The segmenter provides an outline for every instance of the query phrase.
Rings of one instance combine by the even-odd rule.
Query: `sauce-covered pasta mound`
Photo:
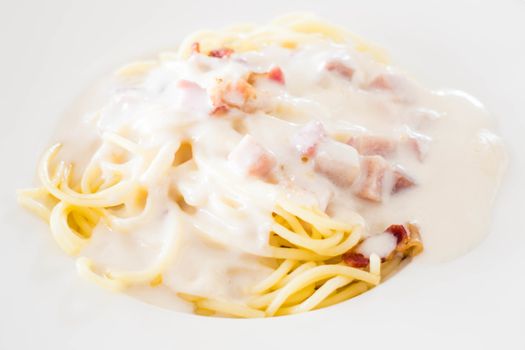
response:
[[[161,306],[191,305],[198,314],[243,317],[259,317],[292,314],[329,306],[368,291],[403,262],[425,250],[421,258],[442,259],[466,252],[485,229],[492,199],[501,171],[503,151],[482,108],[468,96],[454,91],[428,91],[388,65],[383,53],[343,30],[307,16],[288,16],[261,27],[246,25],[218,31],[202,31],[187,38],[176,52],[160,54],[157,59],[134,63],[120,69],[104,83],[99,106],[85,112],[45,154],[37,170],[41,187],[19,191],[19,202],[46,220],[57,243],[67,253],[76,257],[79,274],[110,289],[125,292]]]

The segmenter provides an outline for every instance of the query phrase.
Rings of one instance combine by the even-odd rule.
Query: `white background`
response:
[[[525,278],[523,272],[524,259],[525,173],[525,2],[516,0],[496,1],[345,1],[341,0],[303,1],[268,0],[258,1],[123,1],[0,1],[0,199],[0,349],[260,349],[264,348],[283,349],[379,348],[396,349],[525,349]],[[240,320],[205,318],[162,310],[123,296],[112,294],[77,278],[73,262],[57,248],[43,224],[17,207],[14,189],[32,184],[36,163],[59,117],[90,82],[119,65],[138,56],[174,46],[187,33],[205,27],[216,27],[242,21],[266,21],[280,14],[299,10],[313,10],[321,16],[345,26],[388,49],[394,61],[430,88],[452,87],[465,90],[480,99],[493,112],[508,148],[511,162],[497,205],[491,234],[480,246],[464,257],[438,266],[413,265],[383,285],[357,299],[332,308],[298,316],[259,320]],[[459,192],[452,200],[462,200]]]

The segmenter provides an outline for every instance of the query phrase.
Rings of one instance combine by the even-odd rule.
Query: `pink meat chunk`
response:
[[[255,97],[255,91],[252,85],[243,79],[241,79],[235,82],[220,81],[211,89],[210,96],[214,109],[212,115],[220,115],[232,108],[237,108],[247,112],[249,112],[248,101]]]
[[[265,178],[270,174],[276,163],[274,156],[257,142],[252,136],[246,135],[231,152],[228,157],[228,159],[240,173],[261,178]]]
[[[349,139],[347,143],[355,148],[360,154],[365,156],[378,155],[385,157],[387,157],[391,155],[395,152],[397,145],[395,141],[389,138],[381,136],[364,134],[362,135],[354,136]]]
[[[413,103],[416,97],[412,90],[412,85],[410,81],[401,75],[387,72],[378,75],[366,84],[364,84],[363,88],[370,91],[374,91],[387,94],[395,103],[408,104]]]
[[[408,175],[404,169],[399,166],[395,166],[393,170],[393,182],[392,193],[396,193],[402,190],[412,187],[416,184],[415,180],[409,175]]]
[[[333,60],[327,61],[325,65],[325,69],[331,72],[334,72],[338,74],[342,77],[346,79],[351,80],[353,76],[354,72],[354,69],[347,64],[343,62],[340,60],[335,59]]]
[[[346,187],[352,185],[355,180],[359,175],[360,167],[359,160],[359,156],[356,150],[347,144],[328,139],[319,144],[315,158],[315,170],[319,173],[323,175],[335,184],[341,187]]]
[[[293,146],[304,156],[309,157],[313,157],[316,153],[318,145],[322,141],[326,138],[326,132],[324,128],[322,123],[318,121],[313,121],[308,123],[304,126],[293,136],[292,141]]]
[[[201,112],[205,114],[209,112],[209,108],[208,97],[206,90],[194,82],[186,80],[181,80],[176,83],[176,90],[174,95],[169,95],[171,96],[170,101],[175,106],[181,109],[193,112]]]
[[[390,165],[383,157],[375,155],[377,156],[364,156],[361,160],[361,177],[355,189],[355,195],[363,199],[370,200],[376,202],[381,202],[383,199],[383,184],[386,173],[390,170]]]
[[[421,162],[423,162],[430,148],[430,144],[432,140],[431,138],[423,134],[416,132],[412,130],[407,131],[407,136],[406,140],[407,144],[414,153],[417,159]]]
[[[400,87],[402,82],[400,77],[396,75],[389,73],[384,73],[386,74],[381,74],[375,77],[368,85],[368,89],[375,89],[380,90],[391,91],[395,90]]]

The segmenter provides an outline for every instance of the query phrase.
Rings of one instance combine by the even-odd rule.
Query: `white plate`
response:
[[[300,1],[265,0],[257,2],[225,0],[221,1],[90,1],[74,3],[65,1],[12,2],[0,4],[0,90],[1,197],[0,248],[0,349],[182,349],[199,348],[212,349],[312,348],[325,349],[366,347],[371,348],[495,348],[516,349],[525,347],[525,289],[522,265],[525,240],[523,225],[525,189],[525,138],[525,69],[525,2],[515,0],[486,2],[482,5],[474,1]],[[14,189],[31,184],[37,160],[61,114],[89,82],[110,69],[139,55],[174,46],[183,35],[202,27],[214,27],[246,20],[265,21],[279,14],[302,9],[314,10],[320,15],[341,24],[387,48],[397,63],[429,87],[437,88],[448,87],[463,89],[482,100],[496,117],[510,154],[510,166],[498,200],[492,232],[483,243],[466,256],[442,265],[413,264],[388,282],[358,298],[332,308],[296,316],[272,319],[244,320],[206,318],[162,310],[123,296],[112,294],[77,278],[72,260],[59,251],[43,224],[16,206]]]

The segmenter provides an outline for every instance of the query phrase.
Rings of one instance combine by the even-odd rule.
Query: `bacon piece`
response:
[[[188,80],[179,80],[175,86],[176,88],[169,95],[169,101],[171,105],[178,109],[189,111],[194,116],[201,115],[205,117],[209,112],[209,98],[206,90],[196,83]]]
[[[348,265],[352,267],[359,268],[363,268],[369,265],[369,258],[365,257],[363,254],[352,252],[348,252],[342,255],[342,257],[343,261]]]
[[[200,43],[198,42],[193,42],[195,43],[192,43],[191,47],[191,51],[193,54],[197,53],[196,54],[200,53]]]
[[[408,240],[408,233],[404,225],[396,224],[392,224],[384,231],[390,233],[396,237],[397,243],[398,245]]]
[[[285,83],[284,73],[282,72],[281,68],[277,67],[273,67],[267,72],[263,73],[251,72],[248,77],[247,80],[249,84],[255,84],[257,80],[261,78],[265,78],[273,81],[279,84],[284,85]]]
[[[378,234],[372,235],[364,239],[359,245],[356,249],[357,252],[362,254],[368,257],[373,254],[376,254],[383,259],[386,259],[396,249],[397,245],[397,238],[389,232],[383,232]]]
[[[421,240],[420,233],[418,226],[412,223],[407,223],[408,231],[408,239],[400,244],[398,244],[396,250],[404,256],[408,256],[412,257],[417,255],[422,252],[424,248]]]
[[[354,72],[354,69],[341,61],[342,60],[331,60],[327,62],[326,61],[325,68],[326,70],[337,73],[344,78],[351,80],[353,76]]]
[[[411,223],[406,224],[408,225],[402,225],[398,224],[390,225],[384,232],[389,233],[396,237],[397,245],[395,249],[395,253],[401,254],[403,258],[409,256],[413,257],[423,251],[423,247],[420,236],[419,229],[416,224]],[[393,255],[391,253],[390,257]]]
[[[430,146],[431,138],[423,134],[414,131],[410,129],[407,132],[406,142],[410,148],[414,153],[419,161],[423,162],[429,150]]]
[[[357,151],[352,147],[344,143],[329,139],[327,139],[319,144],[315,158],[315,170],[325,176],[335,184],[341,187],[346,187],[352,185],[352,184],[358,176],[360,171],[359,158]]]
[[[274,156],[257,142],[251,135],[245,135],[239,143],[231,152],[228,157],[228,159],[240,172],[240,173],[261,178],[265,178],[269,175],[276,163]]]
[[[396,149],[396,142],[389,138],[383,136],[363,134],[363,135],[354,136],[349,139],[347,143],[352,146],[362,155],[368,156],[375,155],[379,155],[385,157],[392,155]]]
[[[411,91],[411,84],[409,80],[402,76],[397,74],[389,73],[384,73],[377,76],[368,83],[363,85],[364,89],[387,93],[389,95],[393,102],[404,104],[408,104],[413,103],[416,95]]]
[[[322,140],[326,138],[326,132],[323,125],[320,121],[312,121],[303,126],[292,138],[292,143],[297,150],[304,156],[309,157],[313,157],[316,153],[317,147]]]
[[[242,79],[241,79],[234,83],[220,81],[212,88],[211,95],[212,104],[214,107],[212,114],[215,115],[224,113],[231,108],[238,108],[246,112],[250,111],[247,105],[248,100],[255,97],[255,91],[252,85]]]
[[[355,250],[345,253],[342,257],[344,262],[351,266],[358,267],[365,267],[369,262],[368,257],[372,254],[376,254],[381,257],[382,262],[388,261],[397,256],[403,259],[407,257],[412,257],[422,252],[423,248],[418,228],[415,224],[409,223],[407,225],[395,224],[388,226],[383,233],[378,234],[367,237],[359,244]]]
[[[395,89],[399,86],[399,78],[396,76],[392,74],[381,74],[377,76],[369,83],[368,88],[380,90],[387,90],[391,91]]]
[[[283,72],[282,72],[281,68],[277,67],[273,67],[268,73],[268,79],[272,80],[282,85],[284,85],[285,81]]]
[[[357,197],[377,202],[381,202],[383,197],[383,182],[386,172],[390,170],[390,166],[382,156],[364,156],[361,160],[361,177],[357,184],[358,186],[354,189]]]
[[[404,189],[410,188],[416,184],[414,179],[407,174],[400,166],[396,166],[393,170],[393,182],[392,193],[396,193]]]
[[[415,232],[414,236],[411,235],[411,231],[418,228],[412,224],[408,224],[408,231],[406,225],[396,224],[392,224],[385,229],[383,233],[381,233],[367,237],[358,246],[355,251],[365,257],[369,256],[374,253],[381,257],[383,262],[392,259],[395,255],[400,255],[403,257],[417,255],[422,249],[422,245],[419,236],[419,231]]]
[[[233,54],[234,50],[229,48],[221,48],[219,49],[211,50],[208,54],[208,56],[212,57],[221,58],[232,56],[230,55]]]

